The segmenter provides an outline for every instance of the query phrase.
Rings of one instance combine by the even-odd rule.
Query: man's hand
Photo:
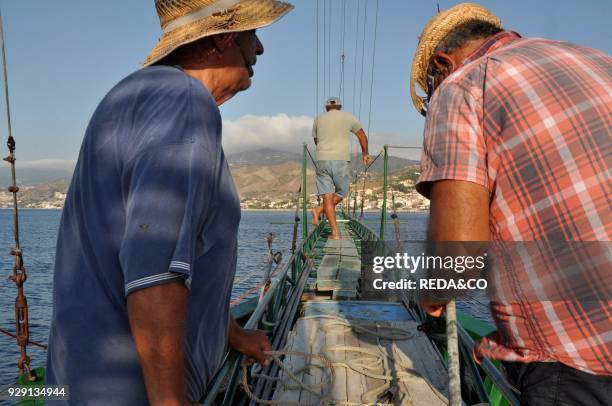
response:
[[[434,299],[429,297],[425,297],[420,299],[419,303],[425,312],[434,317],[440,317],[444,314],[446,306],[449,300],[442,300]]]
[[[362,159],[364,166],[366,166],[367,167],[373,160],[372,156],[368,154],[363,154]]]
[[[236,324],[235,320],[231,319],[230,321],[229,334],[228,340],[231,347],[237,351],[247,356],[251,359],[264,366],[268,365],[270,361],[270,355],[266,353],[272,350],[271,343],[263,331],[257,330],[251,330],[243,329]]]

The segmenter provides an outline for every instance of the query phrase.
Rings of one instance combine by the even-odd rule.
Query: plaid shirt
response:
[[[502,32],[486,42],[463,62],[463,66],[446,78],[434,94],[427,116],[418,191],[427,197],[430,182],[446,179],[474,182],[488,189],[490,197],[490,237],[492,242],[523,241],[610,241],[612,233],[612,216],[610,170],[612,158],[612,58],[602,52],[572,44],[540,39],[523,39],[515,33]],[[593,287],[597,302],[588,305],[567,300],[491,302],[491,310],[498,330],[482,340],[475,348],[475,356],[521,362],[558,361],[584,371],[601,375],[612,375],[612,320],[610,286]],[[520,280],[524,283],[537,284],[538,273],[526,272]],[[607,250],[607,273],[611,269],[609,244]]]

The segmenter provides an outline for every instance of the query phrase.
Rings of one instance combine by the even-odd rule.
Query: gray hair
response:
[[[434,56],[437,52],[451,53],[463,47],[469,40],[481,39],[489,37],[504,30],[490,23],[478,20],[472,20],[460,25],[454,29],[439,43],[434,52]],[[432,75],[435,68],[432,59],[428,66],[428,74]]]

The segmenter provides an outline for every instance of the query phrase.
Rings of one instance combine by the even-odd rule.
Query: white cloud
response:
[[[301,153],[302,142],[306,142],[313,151],[314,147],[311,134],[313,118],[309,116],[291,116],[283,113],[272,116],[245,115],[236,120],[223,120],[223,145],[227,154],[262,149],[272,149],[298,153]],[[399,134],[384,134],[373,131],[369,136],[370,142],[370,154],[375,155],[380,152],[384,144],[395,145],[407,145],[407,137]],[[420,150],[392,149],[390,155],[413,159],[419,159]],[[357,154],[360,150],[357,139],[353,136],[353,152]],[[419,143],[409,142],[409,145],[420,146]]]
[[[22,168],[48,170],[65,170],[72,171],[76,164],[76,160],[49,159],[41,159],[39,160],[21,161],[17,161],[18,168]]]
[[[289,116],[283,113],[272,116],[245,115],[236,120],[223,120],[223,146],[228,154],[266,148],[300,153],[303,142],[312,143],[312,128],[313,118],[308,116]]]

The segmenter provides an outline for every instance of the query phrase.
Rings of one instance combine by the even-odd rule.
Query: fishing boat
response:
[[[398,224],[395,212],[388,219],[386,214],[388,187],[388,145],[381,151],[383,162],[383,209],[380,214],[380,229],[378,234],[355,215],[356,207],[345,207],[338,222],[342,240],[329,240],[331,230],[326,220],[309,232],[307,222],[308,191],[306,182],[308,150],[304,144],[302,179],[302,219],[296,216],[295,223],[302,222],[302,240],[289,259],[283,262],[265,295],[244,302],[232,308],[234,315],[242,320],[246,328],[259,328],[269,333],[274,348],[273,361],[268,367],[246,366],[244,357],[232,350],[228,353],[222,366],[209,386],[203,404],[237,405],[241,404],[300,405],[331,404],[341,405],[424,404],[449,404],[448,354],[445,325],[427,315],[415,302],[405,298],[373,293],[360,255],[363,242],[375,242],[384,246],[391,244],[383,238],[388,221]],[[471,350],[475,341],[495,330],[494,326],[459,311],[457,315],[460,361],[461,400],[464,404],[519,405],[516,395],[501,374],[497,363],[486,359],[480,364],[474,363]]]
[[[307,208],[309,199],[307,187],[309,150],[304,144],[300,196],[293,223],[293,245],[291,257],[282,261],[278,253],[273,253],[269,238],[269,261],[264,272],[268,277],[254,288],[262,292],[236,301],[231,309],[233,316],[246,328],[263,330],[268,333],[273,346],[273,362],[267,367],[247,365],[243,356],[230,350],[202,400],[204,405],[316,405],[449,404],[450,389],[448,368],[449,354],[444,322],[426,315],[415,302],[406,297],[372,292],[370,275],[362,261],[362,246],[373,241],[385,248],[394,242],[384,240],[389,222],[399,229],[399,219],[393,208],[390,216],[387,212],[389,149],[396,147],[386,146],[377,157],[383,160],[383,208],[380,213],[380,229],[376,232],[364,222],[355,204],[344,206],[338,220],[342,240],[329,240],[330,228],[325,219],[309,232]],[[498,363],[485,359],[480,365],[474,362],[471,351],[475,341],[494,330],[493,326],[458,310],[457,317],[460,393],[462,404],[519,405],[517,397],[498,369]],[[37,367],[19,375],[18,384],[30,387],[44,385],[44,367]],[[22,404],[38,405],[44,402],[31,400]],[[301,242],[297,235],[301,224]]]

